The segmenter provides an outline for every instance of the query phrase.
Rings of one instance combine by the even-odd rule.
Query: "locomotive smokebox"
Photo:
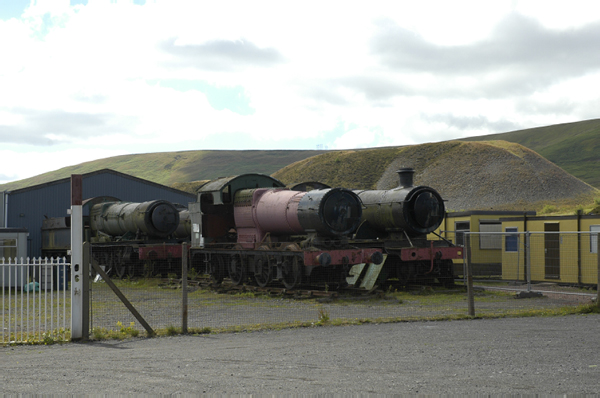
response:
[[[340,236],[353,233],[358,227],[361,221],[362,213],[362,205],[360,200],[356,194],[350,190],[342,188],[331,188],[333,189],[313,190],[308,192],[303,196],[298,205],[298,218],[304,230],[308,232],[313,231],[326,236]]]

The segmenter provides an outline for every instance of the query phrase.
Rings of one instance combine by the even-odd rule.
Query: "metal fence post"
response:
[[[526,235],[526,242],[525,244],[527,249],[526,254],[525,262],[526,270],[527,276],[526,274],[527,282],[527,291],[530,292],[531,290],[531,232],[527,230]]]
[[[82,269],[81,265],[83,262],[83,228],[82,205],[82,175],[72,175],[71,180],[71,275],[71,340],[79,340],[83,338],[83,286]]]
[[[465,262],[467,278],[468,312],[468,316],[475,316],[474,301],[473,284],[473,280],[471,262],[471,253],[470,246],[471,238],[470,234],[465,233],[465,247],[466,251]]]
[[[598,274],[597,277],[597,291],[596,304],[600,309],[600,233],[598,233],[597,236],[597,248],[596,246],[598,256],[596,257],[598,258],[597,265]]]
[[[82,262],[81,266],[82,280],[82,340],[85,341],[89,340],[89,330],[90,322],[89,318],[90,310],[89,301],[90,289],[89,284],[91,256],[91,246],[89,242],[84,242],[82,246]]]
[[[188,331],[188,298],[187,294],[188,264],[188,246],[185,241],[182,245],[182,302],[182,333],[187,335]]]

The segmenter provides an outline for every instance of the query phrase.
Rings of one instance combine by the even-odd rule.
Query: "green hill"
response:
[[[536,152],[557,165],[569,173],[593,186],[600,188],[600,118],[578,122],[561,124],[497,134],[466,138],[460,140],[467,141],[480,141],[503,140],[520,144]]]
[[[257,150],[239,151],[223,151],[207,150],[205,151],[188,151],[125,155],[92,161],[79,164],[18,181],[0,185],[0,191],[17,189],[48,182],[68,177],[72,174],[82,174],[103,169],[110,169],[168,186],[200,180],[211,180],[220,177],[255,172],[269,175],[293,162],[325,152],[316,150],[275,150],[261,151]]]
[[[401,167],[412,167],[416,169],[415,183],[435,187],[447,201],[448,210],[494,209],[499,210],[540,210],[546,205],[582,206],[592,204],[599,195],[598,190],[583,181],[600,187],[600,170],[597,166],[600,156],[600,119],[444,142],[408,146],[339,151],[306,150],[302,151],[190,151],[127,155],[88,162],[0,186],[0,191],[16,189],[107,168],[193,193],[199,185],[198,181],[252,172],[272,175],[287,184],[311,181],[318,181],[334,186],[362,189],[389,189],[397,184],[396,170]]]

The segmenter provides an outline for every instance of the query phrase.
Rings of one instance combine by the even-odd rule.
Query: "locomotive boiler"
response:
[[[92,252],[93,259],[112,273],[121,278],[126,275],[133,277],[139,275],[151,276],[160,273],[180,273],[182,252],[181,243],[189,240],[190,235],[189,218],[189,213],[185,207],[163,200],[154,200],[141,203],[114,201],[109,201],[95,204],[90,208],[89,223],[89,240],[93,243]]]
[[[237,241],[243,248],[255,248],[256,243],[263,241],[268,234],[272,241],[279,240],[283,237],[298,235],[308,235],[311,239],[324,238],[338,238],[347,236],[356,230],[361,220],[362,208],[360,200],[352,191],[340,188],[317,190],[306,192],[291,191],[286,189],[275,189],[262,188],[256,189],[241,190],[236,193],[234,201],[234,218],[238,236]]]
[[[250,276],[260,286],[265,286],[273,280],[279,280],[288,288],[295,288],[303,284],[314,284],[325,283],[333,285],[344,284],[347,273],[355,263],[381,263],[383,259],[380,248],[357,248],[349,245],[348,238],[360,224],[362,213],[362,205],[357,195],[350,190],[341,188],[320,189],[303,192],[286,189],[281,182],[268,176],[257,174],[247,174],[217,180],[205,185],[198,192],[198,206],[192,211],[192,242],[191,255],[195,263],[202,262],[213,279],[218,283],[227,275],[234,284],[245,283]]]
[[[155,200],[141,203],[121,202],[107,202],[94,205],[90,211],[90,228],[98,234],[104,234],[110,236],[126,237],[129,236],[131,240],[139,240],[143,237],[150,238],[164,238],[174,233],[179,226],[180,217],[179,212],[172,203],[162,200]]]

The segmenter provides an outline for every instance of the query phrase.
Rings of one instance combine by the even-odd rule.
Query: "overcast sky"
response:
[[[0,0],[0,183],[21,179],[70,165],[121,154],[210,149],[340,149],[408,145],[496,133],[600,117],[600,1],[423,1],[309,1],[91,0]]]

